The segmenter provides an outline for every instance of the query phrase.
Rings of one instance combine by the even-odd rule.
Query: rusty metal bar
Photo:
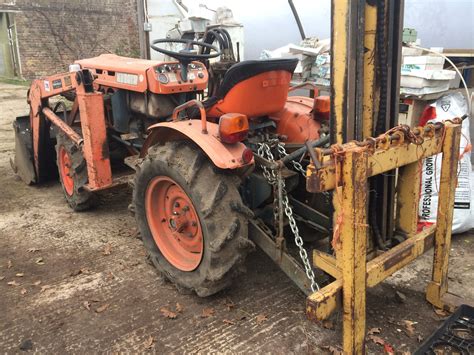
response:
[[[451,242],[453,210],[455,193],[455,189],[457,185],[457,170],[459,158],[460,137],[461,133],[461,125],[455,127],[447,127],[442,151],[443,155],[441,169],[439,192],[437,219],[437,228],[435,236],[433,268],[432,280],[428,285],[426,297],[428,301],[437,307],[453,311],[456,305],[451,302],[446,302],[445,296],[448,290],[448,271],[449,257]]]
[[[366,259],[368,234],[367,215],[367,207],[368,195],[367,178],[368,168],[367,151],[362,148],[347,153],[342,164],[342,177],[343,187],[334,195],[334,200],[339,202],[335,205],[335,217],[338,221],[340,233],[339,240],[333,240],[336,245],[340,242],[340,247],[335,248],[337,261],[342,271],[342,286],[344,291],[342,295],[343,313],[343,351],[348,354],[360,354],[365,352],[366,302]]]
[[[421,255],[430,250],[433,245],[433,236],[436,230],[436,225],[432,225],[421,232],[380,255],[367,263],[366,280],[367,278],[367,287],[374,287],[391,275],[404,267]],[[307,313],[310,319],[319,320],[327,319],[341,304],[342,278],[338,278],[333,282],[326,286],[319,291],[314,293],[307,298]],[[339,267],[334,259],[326,255],[321,261],[321,252],[314,253],[314,262],[316,266],[335,277],[342,275],[342,271]]]
[[[207,120],[206,111],[201,101],[195,100],[191,100],[177,107],[173,110],[172,119],[173,121],[177,121],[179,118],[178,116],[180,112],[184,110],[193,106],[197,106],[199,110],[202,128],[202,132],[203,134],[207,134],[208,133],[207,128]]]
[[[421,159],[440,153],[441,151],[443,137],[441,132],[433,137],[426,137],[422,144],[406,143],[391,146],[386,149],[381,148],[377,149],[370,154],[368,158],[369,170],[368,177],[374,176],[408,164],[413,163]],[[308,167],[307,174],[307,190],[311,192],[319,192],[331,190],[336,187],[336,170],[334,159],[329,156],[320,157],[328,151],[326,150],[316,149],[316,153],[319,154],[322,165],[322,169],[316,169],[311,163]],[[344,146],[346,152],[359,147],[352,142]],[[447,126],[452,123],[446,123]]]
[[[249,235],[252,241],[254,241],[283,271],[298,287],[301,291],[307,295],[312,293],[309,281],[303,268],[295,259],[284,250],[278,247],[276,243],[258,224],[256,220],[249,220]]]
[[[61,130],[73,141],[75,145],[79,147],[81,146],[83,142],[83,138],[71,127],[58,116],[57,116],[50,108],[46,107],[42,109],[43,114],[56,126]]]

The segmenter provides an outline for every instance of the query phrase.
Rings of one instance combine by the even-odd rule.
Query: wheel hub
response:
[[[194,207],[190,198],[186,193],[175,181],[168,177],[162,176],[158,176],[151,180],[147,188],[145,195],[145,205],[148,224],[154,240],[164,257],[175,267],[183,271],[191,271],[197,268],[202,258],[204,245],[202,231],[198,215]]]
[[[59,166],[59,170],[64,189],[69,196],[73,195],[74,189],[74,181],[71,175],[71,160],[69,155],[64,146],[60,146],[58,154],[59,154],[58,160]]]

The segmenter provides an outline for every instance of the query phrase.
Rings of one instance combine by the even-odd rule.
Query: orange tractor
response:
[[[59,176],[68,205],[77,212],[93,207],[98,191],[129,182],[133,187],[133,199],[130,208],[134,213],[145,246],[155,267],[179,287],[193,290],[200,296],[210,295],[228,286],[233,278],[243,270],[244,259],[257,242],[307,294],[318,288],[303,240],[310,243],[327,235],[330,228],[326,195],[307,193],[305,183],[306,168],[314,147],[328,144],[328,97],[289,96],[291,78],[297,64],[297,59],[283,59],[243,61],[230,67],[219,82],[212,82],[213,91],[209,94],[211,58],[221,55],[220,48],[204,42],[166,39],[154,41],[152,48],[177,60],[157,61],[127,58],[109,54],[76,61],[68,72],[34,80],[28,93],[30,114],[15,120],[16,153],[11,165],[27,184],[37,184]],[[173,52],[158,46],[171,41],[183,44],[184,50]],[[296,245],[284,238],[291,233]]]

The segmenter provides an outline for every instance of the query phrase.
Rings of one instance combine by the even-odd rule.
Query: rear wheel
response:
[[[93,202],[94,202],[92,193],[84,189],[84,187],[87,183],[88,180],[86,163],[81,151],[73,143],[63,132],[59,132],[56,137],[57,139],[56,149],[57,157],[57,164],[60,180],[66,200],[71,208],[76,211],[81,211],[86,210],[93,206]]]
[[[151,147],[135,178],[133,201],[136,219],[145,245],[156,268],[178,286],[195,291],[200,296],[204,297],[215,293],[230,285],[233,278],[244,270],[243,264],[247,254],[255,246],[248,240],[247,219],[242,213],[244,209],[238,189],[239,181],[238,177],[220,174],[214,168],[201,151],[194,146],[184,143],[170,142],[163,146],[155,146]]]

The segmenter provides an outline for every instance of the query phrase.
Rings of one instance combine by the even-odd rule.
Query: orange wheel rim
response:
[[[192,271],[198,267],[202,259],[204,246],[202,229],[198,215],[193,205],[191,200],[184,190],[171,178],[164,176],[159,176],[152,179],[148,185],[145,195],[145,205],[147,221],[154,240],[164,257],[176,268],[183,271]]]
[[[71,160],[69,155],[65,148],[62,145],[59,150],[59,170],[64,188],[67,194],[70,196],[74,193],[74,183],[73,179],[71,175]]]

